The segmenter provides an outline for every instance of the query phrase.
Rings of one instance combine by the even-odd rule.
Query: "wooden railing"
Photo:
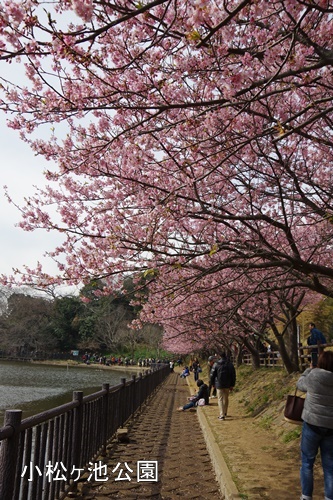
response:
[[[168,364],[153,367],[137,377],[133,375],[131,380],[121,379],[121,384],[110,388],[108,384],[104,384],[102,390],[84,397],[82,391],[75,391],[71,402],[22,420],[22,410],[6,410],[4,426],[0,430],[0,500],[52,500],[65,498],[69,491],[75,490],[77,483],[76,476],[81,475],[88,470],[89,464],[105,453],[107,444],[115,435],[118,428],[122,427],[163,381],[170,372]]]
[[[333,347],[333,342],[328,343],[320,345],[304,346],[299,346],[299,355],[300,363],[302,370],[309,366],[311,356],[311,352],[315,349],[319,349],[318,350],[319,355],[321,351],[327,348]]]
[[[273,351],[269,352],[265,352],[259,353],[260,361],[260,366],[270,367],[274,367],[281,366],[283,365],[280,355],[281,354],[277,351]],[[250,353],[244,353],[242,357],[242,360],[243,364],[251,365],[252,363],[252,357]]]
[[[329,347],[333,347],[333,343],[326,343],[328,344],[316,346],[318,345],[306,346],[300,345],[298,348],[298,355],[300,362],[300,367],[302,371],[309,366],[310,362],[311,353],[314,349],[318,349],[319,353],[325,348]],[[272,351],[270,352],[265,352],[259,353],[260,361],[260,366],[271,367],[284,366],[279,351]],[[251,353],[244,353],[242,357],[242,361],[244,364],[251,365],[252,361]]]

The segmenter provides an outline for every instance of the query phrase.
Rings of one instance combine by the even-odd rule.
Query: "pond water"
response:
[[[0,360],[0,428],[3,424],[5,409],[22,409],[24,418],[66,403],[72,400],[73,391],[83,391],[84,395],[90,394],[101,389],[104,382],[111,386],[118,385],[122,378],[130,379],[134,371],[114,369],[105,369],[97,366],[50,365],[33,363],[1,361]]]

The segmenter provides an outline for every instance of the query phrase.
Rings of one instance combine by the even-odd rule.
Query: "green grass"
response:
[[[248,387],[253,387],[254,389],[250,396],[243,397],[241,402],[245,406],[247,414],[251,416],[255,416],[259,414],[273,402],[275,403],[284,401],[287,394],[293,393],[295,386],[294,378],[286,373],[282,368],[267,368],[263,367],[254,371],[250,366],[242,366],[237,369],[237,379],[235,392],[240,392],[244,390]]]
[[[273,420],[273,417],[271,416],[266,416],[262,417],[259,423],[259,427],[260,427],[267,430],[271,428]]]
[[[282,440],[284,443],[288,443],[292,441],[296,440],[300,438],[301,434],[302,427],[300,426],[296,426],[295,429],[293,429],[287,432],[283,435]]]

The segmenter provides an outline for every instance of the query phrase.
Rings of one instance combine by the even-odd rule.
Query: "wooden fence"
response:
[[[329,347],[333,347],[333,343],[328,343],[324,345],[314,346],[306,346],[300,345],[298,348],[298,355],[300,363],[300,368],[302,371],[309,366],[310,362],[311,353],[314,349],[318,349],[319,353],[325,348]],[[260,366],[271,367],[282,367],[283,363],[279,351],[272,351],[270,352],[263,352],[259,353],[260,361]],[[251,365],[252,363],[252,359],[251,354],[246,352],[242,357],[242,361],[244,364]]]
[[[106,452],[107,443],[115,436],[117,429],[124,425],[171,372],[168,364],[153,367],[137,377],[133,375],[131,380],[121,379],[121,384],[110,388],[108,384],[104,384],[102,390],[84,397],[82,391],[75,391],[71,402],[22,420],[22,410],[6,410],[4,426],[0,430],[0,500],[61,500],[71,491],[75,490],[77,483],[77,477],[87,471],[91,463]]]
[[[260,366],[271,367],[283,366],[282,359],[281,361],[280,353],[277,351],[272,351],[270,352],[261,352],[259,353],[260,361]],[[242,360],[243,364],[250,365],[252,364],[252,357],[250,353],[246,352],[242,354]]]
[[[304,346],[300,345],[299,348],[299,356],[301,368],[303,370],[309,366],[311,355],[311,351],[312,353],[313,349],[318,349],[318,353],[327,348],[332,348],[333,346],[333,342],[331,342],[326,344],[315,346]],[[328,349],[331,350],[333,349]]]

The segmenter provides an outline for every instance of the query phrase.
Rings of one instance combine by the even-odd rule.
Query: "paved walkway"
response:
[[[217,500],[225,498],[221,491],[214,472],[211,458],[207,450],[206,443],[197,414],[200,410],[196,411],[176,412],[177,408],[186,402],[186,398],[190,393],[186,380],[180,378],[178,373],[171,373],[140,413],[136,416],[128,427],[129,431],[129,441],[122,443],[112,443],[108,449],[108,456],[103,459],[107,467],[108,481],[95,481],[91,480],[79,484],[79,494],[76,498],[87,499],[157,499],[170,500],[182,498],[186,499]],[[158,482],[137,481],[137,462],[158,461]]]
[[[294,500],[299,498],[299,446],[284,443],[270,429],[260,425],[261,421],[269,421],[269,416],[250,417],[244,406],[244,395],[236,391],[231,395],[227,421],[218,420],[219,409],[216,399],[211,399],[209,406],[199,407],[192,411],[178,412],[177,408],[185,403],[187,397],[197,389],[192,375],[184,381],[177,372],[169,375],[148,402],[129,424],[129,443],[119,443],[115,441],[109,445],[106,457],[100,457],[107,472],[108,480],[104,482],[90,479],[79,483],[77,499],[90,500],[121,499],[125,500],[140,499],[173,500],[177,499],[228,500]],[[158,462],[158,481],[142,482],[137,479],[137,462]],[[314,500],[319,500],[324,497],[321,467],[319,462],[316,466]],[[283,420],[284,401],[280,401],[279,415],[273,414],[279,420],[279,430],[293,431],[295,427]]]

